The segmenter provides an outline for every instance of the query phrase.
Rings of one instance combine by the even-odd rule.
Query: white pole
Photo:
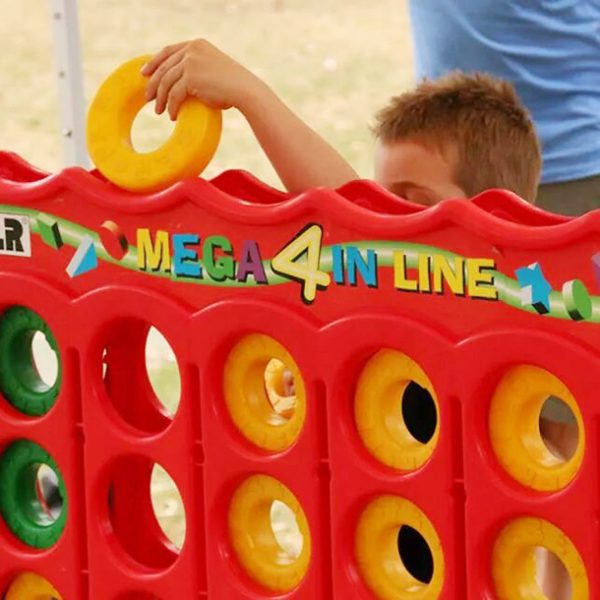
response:
[[[78,20],[77,0],[51,0],[51,8],[54,33],[56,61],[59,92],[58,96],[61,121],[61,131],[63,142],[64,159],[67,166],[78,165],[86,168],[90,164],[86,148],[85,131],[85,106]]]

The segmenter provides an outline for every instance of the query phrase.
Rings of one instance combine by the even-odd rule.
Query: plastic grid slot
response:
[[[238,488],[252,475],[266,475],[284,484],[293,492],[307,517],[312,547],[308,572],[290,592],[277,592],[277,598],[375,597],[368,587],[357,559],[356,532],[361,515],[372,501],[390,496],[410,502],[422,511],[438,536],[443,574],[439,598],[455,598],[492,592],[490,552],[502,528],[520,515],[545,519],[566,533],[584,559],[590,586],[595,585],[595,550],[587,528],[573,521],[561,508],[565,502],[576,502],[582,515],[592,519],[595,498],[588,492],[596,477],[588,441],[580,476],[559,493],[534,493],[508,476],[492,452],[488,431],[489,404],[499,377],[513,365],[540,363],[533,349],[544,343],[563,350],[582,369],[578,377],[558,353],[544,360],[544,367],[567,383],[577,399],[592,396],[584,376],[596,359],[578,345],[532,332],[510,332],[518,349],[503,356],[494,343],[501,334],[466,340],[457,346],[431,329],[410,321],[386,316],[341,320],[319,330],[295,314],[266,303],[223,303],[193,314],[173,305],[168,299],[139,290],[112,288],[71,304],[64,298],[51,310],[43,293],[45,307],[27,303],[51,325],[68,312],[71,323],[92,313],[97,316],[94,327],[71,330],[65,340],[61,326],[52,328],[67,359],[63,385],[56,406],[43,418],[20,415],[5,399],[2,404],[3,450],[16,439],[30,439],[48,449],[64,475],[69,501],[69,515],[63,535],[49,550],[37,551],[17,541],[3,522],[1,534],[4,564],[23,565],[5,574],[5,580],[21,570],[44,574],[64,596],[87,593],[53,565],[68,555],[92,597],[119,598],[137,591],[169,599],[176,588],[179,598],[194,598],[202,589],[212,598],[265,598],[274,595],[251,579],[238,560],[228,532],[229,503]],[[430,458],[417,469],[396,470],[376,460],[359,438],[352,402],[362,369],[381,348],[394,349],[413,358],[433,382],[438,402],[439,434]],[[295,444],[282,451],[264,451],[248,441],[234,425],[223,398],[223,365],[236,342],[257,331],[247,323],[263,323],[260,333],[276,339],[291,353],[305,381],[307,400],[306,421]],[[135,427],[116,410],[102,377],[101,354],[115,326],[136,322],[139,303],[144,304],[144,320],[163,331],[179,359],[182,376],[182,398],[177,414],[161,428]],[[148,497],[150,464],[161,463],[176,481],[184,500],[189,534],[181,553],[176,553],[165,540],[153,519]],[[123,376],[132,384],[145,373],[140,356],[141,340],[129,332],[124,341],[130,348],[120,376],[108,358],[108,372],[115,383]],[[69,431],[76,450],[70,457],[67,445],[47,432],[49,419],[56,419],[55,430]],[[475,377],[456,378],[476,356],[481,368]],[[87,520],[81,528],[75,527],[77,511],[86,506]],[[127,395],[132,402],[153,400],[147,385],[146,396]],[[464,428],[463,443],[451,433]],[[108,513],[108,491],[111,487],[112,519]],[[82,390],[68,401],[67,389]],[[69,370],[69,363],[81,365],[80,373]],[[464,564],[478,565],[466,575]],[[464,544],[465,534],[479,544]],[[591,418],[582,402],[584,421]],[[83,554],[68,549],[87,547]],[[83,463],[73,460],[83,453]],[[81,378],[81,387],[70,381]]]

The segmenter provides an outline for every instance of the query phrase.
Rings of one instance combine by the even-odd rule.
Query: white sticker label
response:
[[[5,255],[25,257],[31,257],[31,239],[29,218],[22,215],[13,215],[0,213],[0,255]]]

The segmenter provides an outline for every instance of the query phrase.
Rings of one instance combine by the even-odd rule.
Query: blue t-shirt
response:
[[[417,76],[434,78],[455,69],[488,72],[512,82],[532,115],[543,144],[544,165],[542,181],[546,183],[572,180],[600,174],[600,0],[410,0],[413,34],[416,57]]]

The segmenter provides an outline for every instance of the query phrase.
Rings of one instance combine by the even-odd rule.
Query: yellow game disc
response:
[[[161,190],[185,178],[197,176],[207,165],[217,149],[221,132],[221,112],[210,108],[195,99],[187,99],[180,108],[173,133],[162,146],[153,152],[141,153],[132,148],[131,131],[135,117],[146,103],[144,95],[148,79],[141,74],[140,69],[152,56],[142,56],[125,63],[110,75],[100,87],[89,109],[87,124],[87,138],[88,150],[92,160],[100,172],[110,181],[127,190],[147,193]]]
[[[311,539],[309,527],[304,511],[294,494],[283,484],[274,478],[264,475],[256,475],[247,479],[235,492],[230,504],[228,520],[230,541],[241,564],[252,579],[267,589],[277,592],[290,592],[302,581],[309,568],[311,556]],[[287,527],[285,523],[274,524],[272,509],[274,501],[284,504],[295,518],[297,529],[301,537],[301,546],[295,551],[284,548],[278,539],[274,530],[276,526]]]
[[[265,450],[274,451],[284,451],[296,441],[304,425],[306,414],[306,395],[303,379],[299,369],[291,355],[279,342],[268,336],[261,334],[250,334],[239,341],[230,353],[225,363],[223,375],[223,386],[226,405],[234,423],[243,436],[255,445]],[[290,372],[294,385],[294,395],[285,397],[276,390],[281,387],[282,373],[286,368]]]
[[[435,600],[440,596],[444,582],[445,562],[440,540],[434,527],[427,517],[415,504],[401,497],[386,495],[377,498],[368,505],[360,517],[355,536],[355,555],[362,577],[377,599],[382,600]],[[410,574],[403,562],[398,549],[398,533],[403,526],[410,526],[422,536],[430,550],[433,561],[433,573],[429,583],[422,583]]]
[[[434,452],[439,436],[439,421],[436,425],[432,437],[424,444],[412,436],[402,415],[402,401],[404,393],[411,382],[416,383],[429,394],[439,416],[438,400],[432,384],[424,370],[410,357],[398,351],[390,349],[383,349],[378,352],[368,361],[360,375],[356,389],[354,411],[357,430],[360,437],[370,454],[380,462],[392,468],[403,471],[415,470],[424,465]]]
[[[51,584],[44,578],[34,573],[23,573],[15,578],[11,584],[5,596],[5,600],[62,600],[61,596]]]
[[[548,600],[538,582],[535,554],[536,549],[543,548],[552,552],[562,561],[571,581],[572,593],[570,597],[576,600],[589,600],[589,584],[585,566],[579,553],[569,538],[559,529],[544,519],[526,517],[518,519],[508,524],[501,532],[494,546],[492,561],[492,574],[498,600],[521,600],[525,598],[532,600]]]
[[[517,481],[528,488],[544,492],[558,491],[568,485],[576,475],[582,463],[585,450],[585,430],[582,415],[576,400],[564,383],[548,371],[532,365],[521,365],[513,368],[506,373],[495,390],[491,404],[489,418],[489,430],[491,442],[496,456],[503,468]],[[578,439],[576,450],[568,460],[560,460],[547,447],[540,432],[540,415],[545,402],[550,397],[559,398],[569,407],[575,417]]]

